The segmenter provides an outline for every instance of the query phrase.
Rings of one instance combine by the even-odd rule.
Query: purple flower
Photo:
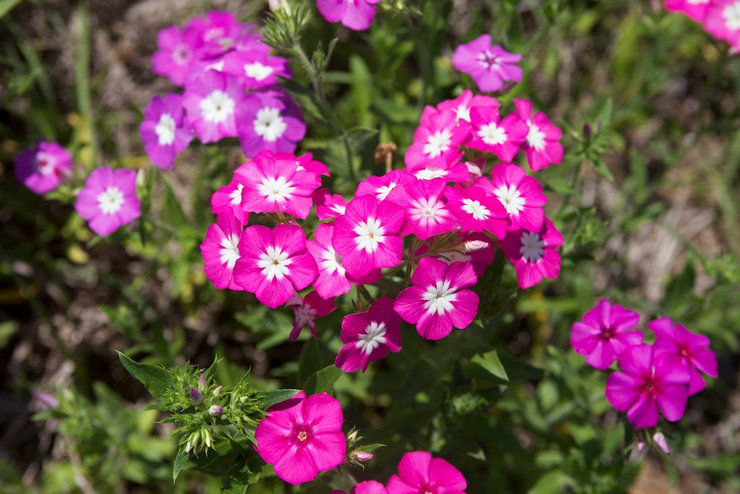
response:
[[[290,153],[294,152],[297,142],[304,138],[306,128],[302,114],[297,106],[286,92],[275,86],[270,88],[254,90],[247,98],[237,113],[238,129],[242,150],[246,156],[251,157],[264,150],[268,150],[276,153]]]
[[[236,118],[237,108],[243,104],[244,96],[244,91],[239,79],[209,70],[192,77],[188,82],[183,97],[183,104],[187,113],[187,121],[193,128],[199,139],[204,143],[214,142],[226,137],[233,137],[237,136]]]
[[[453,56],[453,64],[457,70],[470,74],[480,89],[487,92],[498,91],[506,81],[520,82],[522,78],[522,69],[516,65],[521,59],[521,55],[507,52],[499,45],[492,46],[491,35],[484,34],[471,42],[457,47]]]
[[[529,288],[541,282],[543,278],[555,279],[559,275],[561,264],[561,259],[557,249],[563,242],[562,234],[557,230],[551,220],[545,218],[542,227],[538,232],[523,230],[518,230],[508,233],[501,243],[501,247],[508,258],[514,265],[519,286],[523,289]]]
[[[643,334],[638,331],[631,331],[639,322],[639,315],[618,305],[613,305],[607,300],[601,300],[594,308],[583,315],[583,322],[575,322],[572,327],[571,344],[576,352],[586,356],[585,360],[590,365],[598,369],[605,369],[611,365],[627,347],[643,343]]]
[[[157,38],[158,50],[153,56],[152,61],[153,71],[157,74],[169,77],[174,84],[182,86],[185,82],[189,74],[189,68],[201,43],[198,30],[188,26],[183,31],[173,25],[160,31]]]
[[[317,0],[317,7],[322,16],[329,22],[340,22],[345,26],[354,30],[365,30],[369,28],[375,16],[375,5],[381,0]]]
[[[140,127],[140,135],[145,144],[145,149],[152,163],[161,168],[168,169],[172,167],[175,158],[181,151],[187,147],[192,138],[192,133],[185,123],[184,113],[182,105],[182,97],[175,94],[167,94],[164,99],[160,96],[155,96],[149,104],[145,112],[145,118]]]
[[[108,167],[102,167],[92,171],[86,181],[85,186],[79,193],[76,200],[75,208],[80,215],[89,222],[90,228],[99,235],[105,236],[113,232],[121,226],[129,223],[140,216],[140,208],[139,199],[136,193],[136,171],[124,169],[114,170]]]
[[[60,145],[54,142],[40,141],[34,148],[26,150],[17,155],[14,159],[16,177],[32,191],[38,194],[45,194],[57,188],[70,174],[72,170],[72,155]]]
[[[291,75],[288,59],[269,55],[269,47],[262,43],[255,43],[253,49],[248,51],[233,51],[224,56],[223,72],[240,77],[244,83],[245,89],[269,86],[279,83],[278,76],[290,79]]]

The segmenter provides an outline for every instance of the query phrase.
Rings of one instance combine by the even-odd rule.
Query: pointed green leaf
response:
[[[258,392],[259,404],[259,408],[266,409],[275,404],[282,402],[295,396],[300,390],[292,389],[281,389],[279,390]]]
[[[119,351],[118,355],[123,365],[130,374],[145,385],[150,394],[154,397],[161,400],[173,385],[171,377],[167,370],[163,368],[147,364],[138,363]]]
[[[504,367],[499,358],[497,351],[493,350],[486,353],[475,355],[471,360],[471,362],[478,365],[494,377],[503,381],[508,382],[509,378]]]
[[[324,391],[331,392],[335,383],[344,372],[332,364],[319,370],[309,377],[303,387],[307,393],[319,393]]]
[[[174,462],[173,467],[173,483],[175,482],[179,474],[182,470],[185,464],[189,457],[189,453],[185,451],[185,448],[180,448]]]

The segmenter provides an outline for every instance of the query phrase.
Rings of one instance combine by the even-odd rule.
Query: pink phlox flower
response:
[[[172,167],[176,156],[187,147],[192,139],[192,132],[186,124],[181,95],[167,94],[164,99],[160,96],[155,96],[146,108],[144,121],[140,124],[140,136],[145,145],[145,149],[152,163],[161,168],[168,169]]]
[[[403,242],[399,234],[405,215],[402,209],[387,201],[381,203],[371,196],[361,196],[354,199],[348,204],[345,214],[335,219],[332,245],[342,258],[343,266],[350,275],[356,278],[363,278],[375,268],[389,268],[398,265],[402,260]]]
[[[248,97],[237,113],[238,129],[242,149],[246,156],[251,157],[263,150],[291,153],[295,150],[297,143],[305,136],[306,128],[301,111],[288,94],[277,86],[254,90]]]
[[[346,438],[342,432],[343,416],[339,401],[325,393],[308,396],[302,391],[292,398],[268,408],[266,417],[259,423],[255,431],[256,449],[258,453],[265,462],[272,465],[277,476],[284,481],[294,485],[310,481],[320,472],[332,469],[338,466],[345,460],[346,450]]]
[[[475,185],[465,188],[457,185],[453,188],[447,187],[445,194],[449,208],[453,213],[460,225],[463,232],[489,232],[500,239],[505,237],[508,226],[508,215],[504,207],[496,197],[489,195],[484,187]],[[478,180],[488,180],[482,178]]]
[[[527,175],[525,169],[513,164],[501,163],[494,166],[492,173],[492,180],[489,182],[483,178],[476,182],[488,192],[496,197],[504,207],[508,215],[510,223],[509,230],[525,229],[534,232],[541,230],[544,219],[543,207],[547,199],[542,191],[542,187],[536,178]]]
[[[526,139],[528,131],[527,123],[514,114],[507,116],[501,120],[497,109],[490,107],[475,107],[471,109],[469,128],[471,134],[465,145],[484,152],[491,152],[503,161],[510,162],[517,153]]]
[[[281,224],[272,229],[261,225],[248,226],[243,232],[239,244],[239,257],[234,270],[234,277],[236,284],[245,290],[255,294],[258,300],[271,308],[276,308],[289,300],[295,291],[304,289],[314,281],[317,275],[317,267],[313,258],[306,250],[305,234],[301,228],[295,225]]]
[[[101,167],[92,171],[86,180],[84,188],[79,192],[75,204],[75,209],[82,217],[88,221],[91,229],[100,236],[105,236],[112,233],[121,226],[129,223],[140,216],[140,206],[139,199],[136,193],[136,171],[125,169],[114,170],[108,167]]]
[[[211,205],[212,213],[217,214],[222,214],[229,211],[240,221],[243,226],[246,226],[248,222],[248,213],[244,211],[242,200],[242,195],[244,187],[248,180],[244,174],[245,170],[251,166],[249,162],[243,164],[235,171],[231,181],[228,185],[220,187],[211,197]]]
[[[523,76],[522,69],[515,64],[521,61],[521,55],[507,52],[499,45],[492,46],[491,35],[484,34],[469,43],[458,46],[455,51],[452,61],[455,68],[462,72],[470,74],[475,82],[482,91],[489,92],[497,91],[503,86],[505,81],[520,82]]]
[[[551,123],[543,112],[537,112],[532,116],[532,103],[526,100],[515,99],[516,114],[528,127],[528,132],[522,147],[526,155],[530,168],[534,171],[549,167],[550,164],[561,164],[563,155],[563,150],[560,140],[562,136],[562,131]]]
[[[398,475],[391,475],[386,487],[388,494],[465,494],[467,483],[461,472],[443,458],[433,458],[429,452],[421,451],[405,453],[398,465]]]
[[[421,259],[411,278],[412,286],[405,289],[398,295],[394,307],[397,313],[408,323],[416,324],[418,333],[423,337],[430,340],[436,340],[446,337],[453,328],[463,329],[470,325],[477,314],[479,298],[473,291],[462,289],[476,284],[477,280],[472,264],[465,262],[456,262],[449,264],[434,258],[426,257]]]
[[[303,328],[307,326],[311,332],[313,336],[318,338],[315,328],[316,317],[325,317],[336,308],[336,304],[333,298],[326,300],[319,296],[317,292],[313,291],[303,297],[296,293],[285,305],[293,308],[294,312],[293,328],[289,337],[291,341],[296,340]]]
[[[359,483],[352,487],[349,494],[388,494],[388,492],[383,484],[377,481],[373,480],[367,480]]]
[[[198,73],[188,80],[183,97],[183,105],[186,110],[186,118],[200,140],[204,143],[215,142],[223,138],[237,136],[236,114],[238,108],[244,104],[244,92],[238,79],[213,71],[206,71]]]
[[[436,235],[455,230],[457,225],[455,216],[448,206],[445,197],[447,189],[445,180],[441,179],[433,180],[418,180],[393,190],[390,195],[392,202],[399,205],[405,213],[405,220],[402,232],[403,236],[414,234],[420,239],[424,240]]]
[[[246,41],[253,42],[260,37],[252,32],[257,28],[254,24],[243,24],[238,21],[234,13],[222,11],[211,11],[203,18],[194,18],[188,23],[188,27],[196,31],[201,45],[197,55],[202,59],[214,59],[236,48],[237,44]]]
[[[621,371],[613,372],[607,379],[605,395],[610,403],[619,411],[626,411],[630,423],[637,428],[647,428],[657,426],[659,418],[659,410],[668,421],[677,421],[683,416],[688,397],[689,373],[680,362],[665,355],[657,357],[652,346],[643,344],[627,347],[618,360]]]
[[[285,78],[291,78],[290,63],[286,58],[269,55],[269,46],[259,43],[251,51],[232,51],[224,56],[223,71],[241,78],[244,82],[245,90],[273,85],[279,83],[278,76]]]
[[[371,304],[368,311],[345,316],[342,323],[340,338],[344,345],[335,360],[335,366],[346,372],[355,372],[359,370],[364,373],[371,361],[384,359],[389,351],[394,352],[399,352],[401,348],[401,335],[400,331],[401,319],[394,309],[394,300],[388,297],[383,296]]]
[[[380,0],[317,0],[317,7],[322,16],[329,22],[341,22],[344,26],[356,31],[368,29],[372,23],[375,15],[376,5]]]
[[[418,180],[433,180],[442,178],[446,182],[467,183],[470,179],[470,174],[468,167],[465,163],[457,163],[448,168],[442,168],[431,165],[413,170],[408,170],[408,173]]]
[[[665,0],[665,5],[666,9],[671,11],[682,12],[687,16],[695,21],[702,22],[705,18],[707,9],[712,1],[713,0]]]
[[[172,82],[179,86],[184,85],[191,72],[190,70],[191,64],[197,57],[197,53],[202,45],[200,37],[200,31],[194,27],[186,27],[183,31],[174,25],[161,30],[158,34],[157,42],[158,50],[153,56],[152,61],[153,70],[156,74],[169,77]]]
[[[482,106],[491,108],[496,110],[500,107],[500,103],[493,97],[482,95],[475,95],[469,90],[465,90],[457,98],[450,100],[445,100],[437,105],[438,111],[453,111],[456,116],[456,121],[459,125],[461,122],[470,122],[470,111],[472,107]]]
[[[359,183],[355,193],[356,197],[367,195],[373,196],[380,202],[385,201],[396,187],[406,185],[416,181],[413,175],[404,170],[395,169],[381,176],[371,176]]]
[[[268,150],[258,153],[251,162],[247,162],[245,167],[240,169],[240,175],[245,178],[242,194],[242,206],[247,212],[266,213],[284,212],[302,219],[307,218],[311,210],[313,203],[312,195],[320,185],[320,178],[309,171],[298,171],[297,158],[293,155],[285,153],[274,154]]]
[[[740,50],[740,0],[712,0],[709,5],[702,23],[705,29],[710,33],[719,39],[726,40],[736,50]]]
[[[234,216],[233,212],[227,210],[217,216],[217,223],[209,226],[206,236],[200,247],[201,253],[204,260],[204,268],[207,278],[219,289],[243,290],[235,282],[233,272],[237,261],[240,257],[239,244],[243,229],[242,222]]]
[[[561,259],[557,249],[563,242],[563,237],[550,220],[546,218],[539,233],[526,230],[511,231],[501,242],[501,246],[509,261],[514,264],[519,286],[523,289],[529,288],[541,282],[543,278],[555,279],[560,273]]]
[[[329,177],[330,173],[328,167],[323,163],[319,161],[313,159],[312,153],[307,153],[297,158],[297,171],[306,171],[314,174],[318,176],[325,176]]]
[[[341,194],[333,194],[326,188],[317,189],[313,196],[313,200],[316,205],[316,209],[317,215],[320,220],[325,220],[335,218],[341,216],[346,212],[347,202]]]
[[[715,354],[709,349],[710,341],[706,336],[688,331],[683,325],[673,322],[668,316],[649,322],[648,327],[656,334],[657,338],[653,346],[656,357],[664,355],[668,355],[678,360],[690,374],[688,394],[693,395],[704,389],[706,385],[700,371],[714,378],[718,377],[718,366]]]
[[[630,331],[637,326],[640,318],[638,314],[619,305],[613,305],[607,300],[600,300],[594,308],[584,314],[583,320],[572,324],[570,343],[579,355],[586,355],[585,359],[588,364],[598,369],[605,369],[618,359],[627,347],[643,343],[643,334],[639,331]]]
[[[460,162],[461,154],[459,147],[467,138],[467,130],[456,124],[456,114],[451,111],[438,111],[432,107],[426,107],[422,116],[420,125],[415,132],[413,142],[405,156],[406,168],[412,171],[430,166],[447,169]]]
[[[15,156],[14,161],[15,174],[18,180],[22,182],[32,191],[37,194],[45,194],[57,188],[72,173],[72,154],[59,144],[54,142],[39,141],[34,148],[25,150]]]

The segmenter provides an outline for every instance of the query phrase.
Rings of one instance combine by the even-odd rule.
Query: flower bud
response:
[[[350,456],[353,460],[359,462],[367,462],[373,459],[374,457],[375,456],[371,453],[366,452],[362,451],[353,451]]]
[[[669,455],[671,454],[670,448],[664,435],[662,432],[656,432],[653,436],[653,440],[655,444],[664,454]]]
[[[347,440],[348,442],[352,442],[356,441],[358,435],[358,431],[357,429],[353,429],[347,436]]]
[[[198,389],[201,391],[205,391],[207,387],[207,382],[205,376],[201,373],[199,377]]]
[[[59,405],[58,400],[53,396],[39,391],[35,391],[34,396],[42,403],[46,406],[51,409],[56,409]]]
[[[213,396],[217,397],[220,396],[224,386],[220,385],[213,390]]]
[[[209,409],[208,413],[212,416],[217,416],[222,414],[224,410],[223,407],[216,405],[212,405]]]
[[[198,389],[194,388],[191,388],[189,393],[191,399],[194,404],[199,404],[203,401],[203,397],[201,393]]]
[[[584,123],[582,129],[582,135],[587,139],[591,137],[592,133],[591,127],[588,123]]]

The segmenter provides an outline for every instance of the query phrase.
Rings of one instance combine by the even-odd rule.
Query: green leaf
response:
[[[334,365],[329,365],[319,370],[309,377],[302,388],[308,393],[320,393],[324,391],[331,392],[335,383],[344,372]]]
[[[144,385],[152,396],[160,400],[164,398],[167,392],[173,385],[172,379],[168,371],[160,367],[136,362],[121,352],[118,353],[119,358],[127,371]]]
[[[281,390],[265,391],[258,392],[259,406],[260,408],[265,409],[273,405],[289,399],[296,395],[301,390],[291,389],[279,389]]]
[[[608,168],[605,162],[599,158],[595,158],[590,160],[591,163],[596,170],[603,176],[609,180],[613,182],[614,181],[614,177]]]
[[[21,2],[21,0],[0,0],[0,20],[11,10]]]
[[[189,457],[189,453],[185,451],[185,448],[180,448],[176,457],[174,461],[172,474],[173,478],[173,483],[175,482],[179,474],[182,470]]]
[[[476,364],[482,368],[495,378],[505,382],[509,382],[509,378],[504,367],[499,358],[497,350],[493,350],[482,354],[475,355],[471,360],[472,363]]]

